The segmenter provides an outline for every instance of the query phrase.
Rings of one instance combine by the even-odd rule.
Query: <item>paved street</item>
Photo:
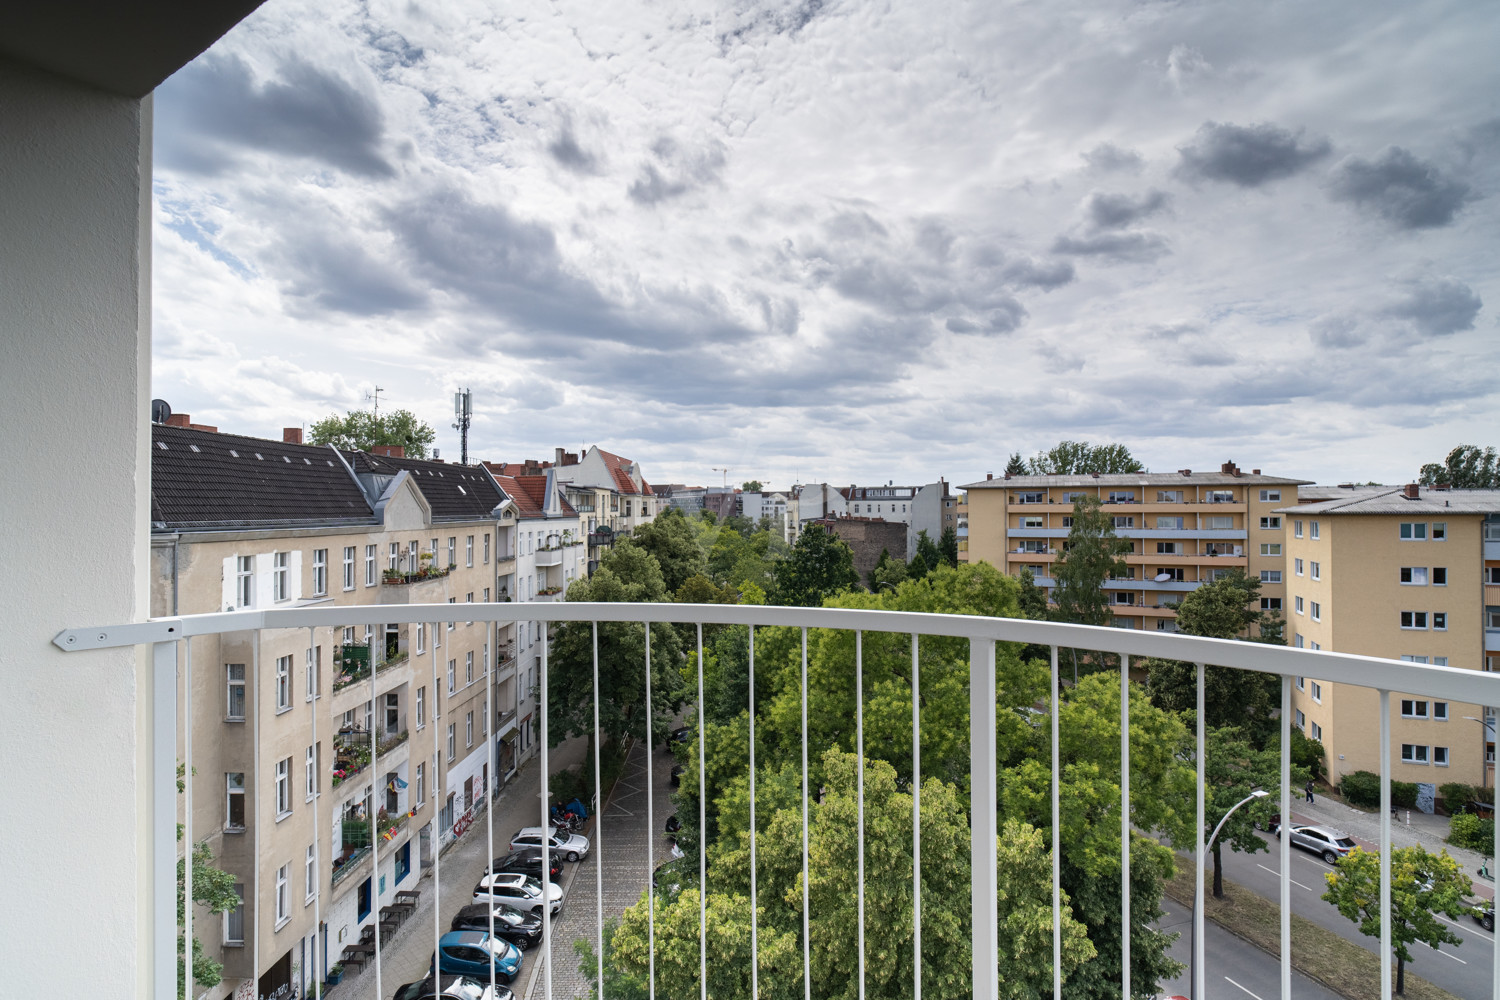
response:
[[[1205,1000],[1273,1000],[1280,997],[1280,973],[1278,960],[1211,921],[1205,921]],[[1187,966],[1180,977],[1162,984],[1164,994],[1190,996],[1191,923],[1188,908],[1165,896],[1163,902],[1164,915],[1158,925],[1164,930],[1178,932],[1180,936],[1169,951],[1171,957]],[[1299,1000],[1340,1000],[1339,995],[1294,970],[1292,978],[1293,994]]]

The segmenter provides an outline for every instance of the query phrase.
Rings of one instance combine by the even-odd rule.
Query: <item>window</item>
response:
[[[1108,495],[1107,503],[1135,503],[1135,491],[1111,491]]]
[[[456,756],[456,748],[455,725],[450,723],[447,729],[447,755],[450,762],[454,760]]]
[[[1322,733],[1321,726],[1315,722],[1310,724],[1310,730],[1309,734],[1313,740],[1321,741]]]
[[[1314,701],[1321,703],[1322,699],[1322,690],[1320,682],[1314,681],[1310,681],[1310,694]]]
[[[471,568],[474,564],[474,536],[469,534],[466,538],[466,566]]]
[[[1260,517],[1260,528],[1265,530],[1276,529],[1280,529],[1281,525],[1281,518],[1277,516]]]
[[[343,549],[342,572],[342,586],[345,591],[354,589],[354,571],[355,547],[347,546]]]
[[[1112,603],[1118,605],[1135,605],[1135,595],[1133,592],[1115,592],[1112,596]]]
[[[1321,607],[1319,602],[1314,601],[1310,603],[1310,615],[1313,621],[1321,621]]]
[[[376,560],[376,546],[368,543],[365,547],[365,586],[374,586],[376,582],[375,562]]]
[[[1434,630],[1447,630],[1446,612],[1434,612],[1432,615],[1432,624]]]
[[[1045,491],[1028,491],[1019,493],[1016,502],[1022,504],[1045,503]],[[858,512],[856,506],[856,513]]]
[[[1158,490],[1156,494],[1156,502],[1161,503],[1179,503],[1183,502],[1183,491],[1179,490]]]
[[[1062,522],[1062,528],[1071,528],[1073,519],[1071,516],[1065,516],[1061,518]]]
[[[490,555],[491,537],[489,533],[483,534],[483,563],[488,565],[490,561]]]
[[[482,594],[482,599],[483,603],[490,603],[490,595],[491,591],[489,587],[484,587]]]
[[[1216,490],[1210,490],[1206,495],[1205,502],[1212,503],[1231,503],[1236,500],[1232,491]]]
[[[418,763],[416,767],[415,796],[415,803],[420,806],[425,802],[425,763]]]
[[[1301,538],[1304,536],[1304,522],[1301,520],[1294,520],[1293,525],[1294,537]]]
[[[1294,559],[1294,574],[1297,576],[1303,576],[1305,572],[1305,567],[1304,560],[1299,557]]]
[[[1282,571],[1278,570],[1262,570],[1260,573],[1260,581],[1263,583],[1282,583]],[[1227,574],[1228,571],[1215,571],[1221,574]]]
[[[425,653],[425,623],[417,623],[414,627],[414,637],[415,653],[420,654]]]
[[[419,730],[425,726],[425,686],[417,688],[415,699],[415,708],[416,726]]]
[[[1401,611],[1400,616],[1400,627],[1404,629],[1426,629],[1428,625],[1427,612],[1411,611]]]
[[[1426,664],[1430,659],[1424,655],[1413,655],[1403,654],[1399,657],[1402,661]]]
[[[317,892],[316,844],[307,846],[305,864],[305,900],[310,903],[313,899]]]
[[[1260,602],[1262,611],[1282,611],[1282,598],[1276,597],[1262,597]]]
[[[455,621],[450,620],[446,624],[447,631],[452,631],[455,627]],[[451,605],[456,603],[456,597],[449,597],[447,602]]]
[[[1485,615],[1486,627],[1490,629],[1495,629],[1500,628],[1500,609],[1492,607],[1487,607]]]
[[[273,600],[278,602],[288,600],[290,596],[289,575],[289,552],[278,552],[273,554],[273,571],[272,575],[273,591]]]
[[[456,536],[450,536],[447,545],[447,552],[448,560],[447,565],[452,566],[456,566]]]
[[[240,772],[226,773],[226,805],[225,828],[229,830],[245,830],[244,772]]]
[[[1305,609],[1304,604],[1304,599],[1300,596],[1296,596],[1294,599],[1294,609],[1296,614],[1303,614]]]
[[[1301,676],[1296,676],[1296,686],[1298,690],[1305,690],[1306,677]]]
[[[1433,567],[1431,573],[1432,586],[1447,586],[1446,567]]]
[[[291,685],[292,655],[277,657],[275,672],[275,686],[276,706],[277,712],[291,708],[290,695]]]
[[[1043,528],[1043,517],[1039,515],[1028,515],[1019,517],[1019,526],[1023,528]]]
[[[1321,569],[1319,561],[1310,561],[1309,566],[1309,571],[1311,579],[1316,580],[1321,580]]]
[[[1259,497],[1261,502],[1278,502],[1282,499],[1280,490],[1263,489],[1259,491]]]
[[[474,677],[474,658],[472,650],[465,653],[466,665],[466,684],[472,684]]]
[[[235,883],[233,887],[233,892],[239,899],[239,903],[234,907],[226,911],[223,916],[224,936],[224,943],[232,945],[244,945],[244,884]]]
[[[1401,540],[1425,540],[1427,536],[1427,522],[1400,522],[1399,527],[1399,536]]]
[[[1260,543],[1260,554],[1263,556],[1280,556],[1282,547],[1280,543]]]
[[[398,542],[391,542],[389,546],[388,558],[389,562],[388,570],[395,571],[399,568],[400,554],[400,546]]]
[[[1427,585],[1427,567],[1401,567],[1399,571],[1400,583],[1404,585]]]
[[[447,662],[447,690],[450,694],[455,691],[456,659],[449,659]]]
[[[1427,700],[1401,699],[1401,715],[1404,718],[1425,719],[1429,718],[1429,704]]]
[[[278,925],[289,919],[288,880],[288,874],[289,865],[283,865],[277,870],[275,880],[275,918]]]
[[[1321,644],[1315,641],[1310,643],[1310,648],[1313,650],[1321,650]]]
[[[472,747],[474,734],[473,729],[473,712],[469,711],[466,715],[466,747]]]
[[[1426,765],[1429,761],[1429,749],[1427,745],[1401,744],[1401,760],[1405,763],[1419,764]]]
[[[1309,523],[1309,537],[1312,539],[1320,539],[1320,521],[1314,520]]]
[[[305,753],[305,800],[310,802],[315,797],[317,782],[316,759],[316,750],[314,746],[308,746]]]
[[[1157,554],[1181,554],[1181,549],[1182,543],[1176,542],[1172,542],[1158,541],[1156,547]]]
[[[305,700],[311,703],[319,694],[321,671],[321,645],[306,649],[306,689]]]
[[[238,556],[237,561],[236,600],[237,607],[244,608],[253,606],[254,600],[254,556]]]
[[[318,549],[313,552],[313,594],[322,595],[327,593],[327,563],[328,549]]]
[[[277,762],[275,766],[274,787],[274,802],[278,820],[290,814],[291,810],[290,781],[290,774],[291,758],[289,757]]]
[[[1435,656],[1431,659],[1434,665],[1443,666],[1448,666],[1448,657],[1444,656]],[[1442,704],[1446,706],[1446,703],[1439,703]]]
[[[1446,522],[1433,522],[1431,528],[1431,539],[1434,541],[1442,541],[1446,539]]]
[[[1135,525],[1135,520],[1133,516],[1116,516],[1112,518],[1114,528],[1119,529],[1133,529]]]
[[[1305,730],[1306,720],[1305,713],[1301,709],[1295,710],[1295,724],[1297,728]]]
[[[1159,530],[1181,530],[1183,527],[1184,519],[1181,517],[1157,516],[1155,519],[1155,527]]]
[[[1436,721],[1447,721],[1448,717],[1448,703],[1439,701],[1432,703],[1432,718]]]
[[[246,691],[245,682],[245,664],[226,664],[226,721],[244,721],[245,717]]]
[[[1448,747],[1442,746],[1434,746],[1432,749],[1432,763],[1436,766],[1445,767],[1449,765],[1449,758]]]
[[[1183,582],[1185,578],[1185,570],[1181,567],[1157,567],[1157,571],[1155,575],[1158,578],[1165,576],[1169,581],[1178,582]]]

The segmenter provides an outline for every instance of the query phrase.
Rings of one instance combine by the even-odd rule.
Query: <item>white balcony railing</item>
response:
[[[1105,651],[1119,655],[1121,790],[1127,802],[1130,792],[1129,663],[1136,657],[1158,657],[1197,663],[1196,830],[1204,830],[1204,664],[1275,674],[1282,679],[1280,815],[1290,816],[1290,709],[1294,677],[1305,676],[1377,691],[1380,699],[1381,907],[1390,914],[1390,696],[1392,691],[1463,703],[1500,705],[1500,675],[1377,658],[1168,634],[1011,619],[886,611],[707,605],[558,603],[547,608],[548,625],[561,622],[689,623],[698,627],[697,731],[703,730],[703,625],[750,626],[749,689],[755,691],[755,626],[801,628],[803,777],[803,951],[800,975],[812,995],[807,900],[807,629],[844,630],[855,634],[854,690],[863,691],[863,633],[911,635],[914,668],[922,636],[966,639],[969,647],[972,966],[972,996],[989,1000],[999,996],[999,938],[997,880],[996,642],[1035,644],[1051,648],[1050,704],[1059,703],[1059,647]],[[376,605],[235,612],[65,629],[53,641],[66,652],[149,644],[154,666],[152,793],[153,866],[150,935],[156,970],[152,996],[165,1000],[177,996],[175,861],[178,853],[176,768],[180,738],[188,774],[192,772],[194,737],[191,708],[176,703],[176,691],[193,689],[192,656],[180,654],[186,639],[259,629],[313,629],[387,623],[393,608]],[[1058,712],[1047,711],[1037,718],[1050,721],[1053,996],[1063,997],[1061,963],[1062,928]],[[914,995],[920,1000],[922,979],[920,774],[922,741],[918,676],[912,673]],[[1291,998],[1290,837],[1280,841],[1280,996]],[[1195,852],[1195,995],[1205,997],[1204,852],[1200,841]],[[476,621],[506,623],[535,618],[536,605],[477,604],[465,609]],[[568,941],[557,951],[550,916],[544,922],[542,995],[551,1000],[553,961],[573,962]],[[1122,923],[1130,922],[1130,812],[1120,810]],[[862,756],[859,774],[859,842],[860,982],[864,983],[864,789]],[[547,651],[544,626],[539,699],[541,773],[548,772]],[[401,616],[408,622],[445,623],[454,612],[448,604],[402,605]],[[700,893],[700,997],[707,1000],[706,901]],[[442,886],[440,854],[434,857],[434,894],[456,893],[460,905],[469,901],[467,886]],[[706,818],[703,741],[698,741],[700,846]],[[1129,934],[1126,934],[1120,971],[1122,994],[1131,996]],[[377,925],[373,966],[379,998],[389,995],[381,981],[381,934]],[[755,784],[750,783],[752,900],[754,896]],[[194,843],[191,780],[182,842]],[[601,901],[595,946],[602,976],[604,920]],[[1390,920],[1384,920],[1378,955],[1391,955]],[[857,699],[857,747],[864,748],[863,697]],[[598,852],[609,831],[600,816],[592,850]],[[1394,961],[1384,962],[1383,995],[1389,998]],[[754,704],[750,713],[750,773],[754,775]],[[435,768],[434,800],[450,794]],[[706,878],[706,850],[699,849],[699,886]],[[313,956],[313,968],[324,969],[337,956]],[[383,846],[373,835],[370,847],[378,868]],[[542,797],[537,821],[547,823],[549,802]],[[1500,970],[1500,937],[1494,938],[1495,969]],[[442,929],[434,906],[434,947]],[[649,727],[651,707],[649,681],[645,700]],[[185,934],[192,935],[190,906]],[[257,680],[263,663],[251,665]],[[760,963],[751,963],[752,982]]]

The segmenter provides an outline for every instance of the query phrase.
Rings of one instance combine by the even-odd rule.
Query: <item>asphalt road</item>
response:
[[[1212,921],[1205,921],[1205,997],[1199,1000],[1280,1000],[1280,972],[1279,961],[1255,946],[1236,937]],[[1170,957],[1190,967],[1190,940],[1191,926],[1188,908],[1165,896],[1163,902],[1164,915],[1159,924],[1162,929],[1179,932],[1180,936],[1169,951]],[[1293,995],[1300,1000],[1341,1000],[1340,996],[1294,970],[1292,975]],[[1185,969],[1181,977],[1163,984],[1163,991],[1169,995],[1191,996],[1190,969]]]
[[[1462,941],[1460,945],[1445,945],[1439,950],[1420,943],[1411,945],[1414,960],[1406,965],[1406,969],[1462,998],[1490,996],[1494,937],[1468,917],[1453,922],[1441,917]],[[1378,951],[1379,939],[1362,935],[1357,926],[1320,898],[1326,887],[1325,875],[1333,870],[1310,852],[1292,847],[1290,872],[1293,912],[1373,952]],[[1224,877],[1275,902],[1280,898],[1279,842],[1273,837],[1263,836],[1271,851],[1252,854],[1223,851]]]

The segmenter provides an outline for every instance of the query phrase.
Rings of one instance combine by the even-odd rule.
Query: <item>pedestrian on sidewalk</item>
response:
[[[1314,783],[1312,779],[1309,779],[1305,786],[1306,803],[1314,803]]]

